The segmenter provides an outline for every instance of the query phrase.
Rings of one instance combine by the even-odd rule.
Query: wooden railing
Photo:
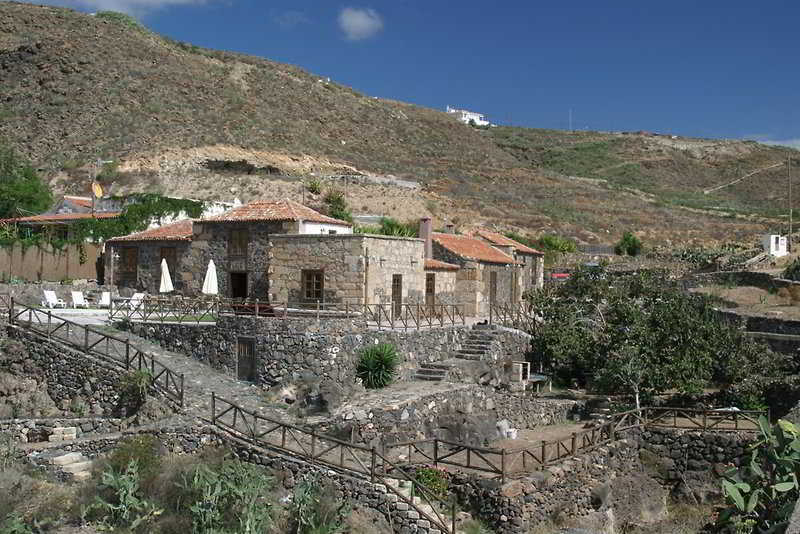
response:
[[[662,427],[710,431],[758,431],[758,416],[769,415],[765,412],[748,411],[688,410],[677,408],[654,408],[646,407],[639,410],[633,410],[615,414],[607,420],[558,440],[542,440],[539,446],[520,449],[495,449],[468,445],[434,438],[393,444],[387,448],[403,454],[408,464],[428,463],[437,466],[441,464],[498,476],[503,483],[510,476],[559,463],[568,458],[585,453],[617,440],[622,432],[639,427]]]
[[[366,304],[353,302],[335,303],[309,302],[268,302],[257,299],[198,299],[147,297],[140,300],[113,300],[109,311],[109,319],[154,322],[190,323],[213,322],[222,314],[245,315],[259,317],[314,317],[318,319],[347,317],[371,327],[406,330],[466,324],[462,306],[451,304]]]
[[[517,329],[529,333],[535,331],[536,320],[536,316],[527,303],[523,302],[521,303],[490,303],[489,310],[489,324],[495,324]]]
[[[386,484],[386,489],[396,494],[399,499],[406,503],[434,526],[447,533],[455,533],[455,512],[454,503],[447,503],[436,496],[404,467],[388,459],[386,454],[374,447],[367,447],[344,441],[287,423],[281,422],[245,409],[228,400],[218,397],[212,391],[211,414],[212,424],[258,446],[301,458],[305,461],[366,478],[372,483]],[[384,480],[387,476],[410,484],[410,496],[405,495]],[[432,512],[428,512],[415,505],[414,496],[429,505]],[[441,510],[450,510],[447,518]]]
[[[0,294],[0,310],[6,310],[11,309],[12,303],[11,305],[12,299],[12,298],[10,294]]]
[[[758,418],[763,415],[769,420],[769,411],[713,410],[705,410],[667,407],[663,408],[649,407],[647,411],[647,424],[651,427],[676,428],[724,432],[753,431],[759,430]]]
[[[9,323],[31,330],[48,339],[53,339],[75,348],[87,354],[93,354],[108,362],[127,371],[147,371],[151,376],[153,387],[165,396],[182,407],[184,402],[184,375],[176,373],[140,348],[132,345],[128,339],[119,338],[90,327],[76,323],[55,315],[51,311],[34,308],[17,303],[12,298],[8,314]]]

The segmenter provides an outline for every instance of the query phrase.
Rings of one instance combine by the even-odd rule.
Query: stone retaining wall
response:
[[[334,414],[331,421],[319,428],[321,432],[326,432],[362,443],[389,443],[434,438],[465,443],[484,447],[488,442],[507,437],[498,433],[498,421],[507,420],[512,428],[526,429],[565,422],[583,409],[583,402],[558,399],[541,399],[529,394],[499,391],[473,384],[447,384],[443,390],[432,387],[430,391],[411,397],[404,391],[395,396],[385,389],[379,394],[369,393],[353,402],[341,406]]]
[[[66,347],[56,342],[49,342],[39,336],[18,327],[9,327],[10,337],[24,345],[27,351],[27,357],[22,361],[7,359],[0,363],[0,369],[7,368],[14,374],[30,376],[46,383],[48,395],[59,406],[69,406],[71,402],[79,401],[88,407],[88,413],[97,416],[113,414],[119,400],[118,384],[125,371],[97,358]]]
[[[77,432],[77,439],[85,438],[97,434],[109,434],[119,432],[127,426],[126,422],[122,419],[108,418],[44,418],[40,419],[18,419],[0,420],[0,434],[9,434],[14,441],[22,443],[48,442],[55,428],[75,428]]]
[[[689,275],[680,280],[685,290],[702,286],[709,285],[752,286],[767,290],[776,290],[781,288],[790,287],[800,283],[791,280],[778,278],[768,273],[751,271],[722,271],[724,272],[702,273]]]
[[[221,316],[215,325],[185,325],[154,323],[119,323],[117,327],[129,329],[135,334],[158,343],[165,348],[188,355],[232,375],[237,374],[237,338],[245,337],[254,339],[258,370],[257,383],[268,385],[291,382],[310,377],[319,380],[332,380],[344,385],[352,384],[360,350],[367,346],[379,343],[392,343],[402,358],[399,369],[402,379],[410,376],[420,363],[437,362],[445,359],[458,350],[470,331],[469,327],[461,326],[404,331],[396,330],[377,330],[366,328],[351,319],[334,318],[321,320],[313,318],[265,318]],[[500,342],[495,343],[494,356],[500,359],[523,359],[530,343],[528,334],[510,329],[499,329]]]

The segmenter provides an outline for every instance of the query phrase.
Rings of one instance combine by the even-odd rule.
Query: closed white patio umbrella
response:
[[[159,291],[161,293],[168,293],[173,291],[174,289],[166,260],[167,259],[162,259],[161,266],[161,277]]]
[[[208,295],[218,295],[218,284],[216,268],[213,260],[210,260],[208,266],[204,281],[202,288],[202,293]]]

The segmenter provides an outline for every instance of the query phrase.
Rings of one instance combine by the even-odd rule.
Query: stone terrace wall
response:
[[[749,271],[730,271],[726,272],[721,272],[694,274],[684,277],[681,281],[684,289],[688,289],[711,284],[727,284],[737,286],[751,286],[760,288],[765,290],[776,289],[787,287],[800,283],[790,280],[778,278],[768,273]]]
[[[186,354],[230,374],[236,374],[237,336],[254,337],[259,363],[259,383],[270,385],[292,381],[307,376],[344,383],[352,383],[359,351],[366,346],[378,343],[393,343],[402,357],[400,370],[403,377],[408,377],[420,363],[442,361],[459,349],[469,332],[469,328],[460,326],[409,331],[369,330],[349,319],[277,318],[262,318],[221,316],[216,325],[199,326],[152,323],[131,323],[117,325],[124,328],[130,328],[133,333],[161,344],[164,348]],[[529,345],[527,334],[508,329],[500,330],[502,345],[497,345],[498,358],[523,359]]]
[[[79,398],[88,405],[90,414],[97,416],[111,414],[117,405],[119,398],[117,386],[124,371],[93,357],[65,347],[55,342],[49,342],[36,335],[17,327],[9,327],[9,337],[23,344],[28,354],[20,361],[8,355],[6,360],[0,362],[0,370],[7,368],[15,374],[30,376],[47,383],[48,396],[59,406],[68,406],[73,399]]]
[[[483,447],[487,442],[506,437],[498,435],[497,422],[504,419],[510,422],[511,427],[527,429],[545,425],[565,423],[572,414],[582,409],[584,403],[568,400],[538,399],[531,395],[508,393],[472,384],[449,384],[445,390],[438,391],[434,388],[412,397],[402,390],[393,398],[391,391],[384,390],[380,393],[370,393],[354,402],[345,404],[337,410],[331,423],[320,430],[349,439],[353,437],[357,442],[377,444],[381,440],[388,444],[412,440],[436,437]]]
[[[22,443],[33,443],[47,441],[52,433],[54,428],[73,427],[77,429],[77,438],[79,439],[99,434],[107,434],[119,432],[127,426],[123,419],[107,418],[46,418],[42,419],[14,419],[0,420],[0,434],[9,434],[12,440]]]
[[[638,449],[635,442],[622,440],[580,456],[509,482],[502,486],[496,481],[489,481],[453,474],[454,489],[462,504],[468,504],[497,534],[523,534],[538,525],[556,519],[567,522],[578,520],[581,525],[590,520],[594,523],[602,523],[608,516],[628,520],[638,519],[641,503],[631,502],[628,489],[632,486],[652,500],[653,507],[664,506],[664,493],[655,481],[636,475],[641,469],[638,458]]]

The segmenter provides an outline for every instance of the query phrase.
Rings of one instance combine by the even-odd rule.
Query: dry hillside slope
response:
[[[508,128],[479,130],[459,123],[445,113],[405,103],[373,98],[295,67],[260,58],[199,48],[158,36],[121,15],[90,16],[65,9],[0,1],[0,135],[34,162],[59,191],[86,192],[91,160],[108,157],[120,162],[121,174],[115,179],[115,191],[146,190],[204,198],[224,199],[282,195],[303,199],[301,183],[288,178],[324,174],[389,174],[421,183],[422,189],[414,191],[382,186],[350,186],[346,192],[353,210],[410,219],[426,214],[464,226],[487,224],[531,232],[564,232],[590,242],[613,242],[627,228],[651,240],[749,239],[776,222],[713,214],[708,208],[722,207],[742,215],[777,215],[772,208],[780,189],[755,182],[708,197],[696,196],[708,184],[726,180],[740,169],[785,157],[782,150],[750,143],[734,143],[723,152],[694,140],[653,149],[655,138]]]

